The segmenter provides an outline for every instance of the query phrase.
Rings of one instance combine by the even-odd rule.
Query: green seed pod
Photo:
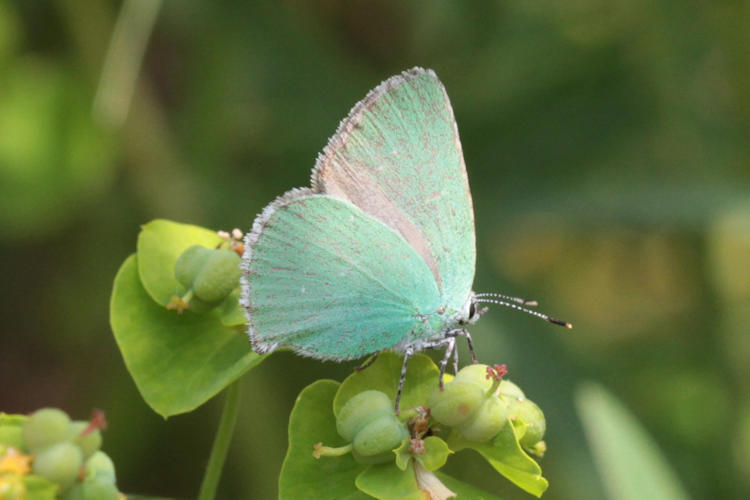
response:
[[[50,408],[43,408],[33,413],[23,425],[22,432],[25,445],[31,452],[35,454],[52,445],[69,440],[71,436],[71,423],[70,419],[66,413],[58,409]]]
[[[377,418],[386,415],[394,415],[395,411],[392,403],[390,399],[385,393],[374,390],[369,390],[360,393],[349,399],[339,412],[336,421],[337,431],[346,441],[350,442],[354,441],[356,435],[368,424]]]
[[[454,380],[444,386],[443,391],[438,388],[432,393],[428,404],[431,412],[431,416],[439,423],[450,426],[456,426],[468,420],[472,415],[481,405],[487,396],[481,384],[459,380]]]
[[[113,483],[97,478],[87,479],[82,485],[82,495],[81,500],[118,500],[119,494],[117,487]]]
[[[485,392],[490,390],[494,382],[493,379],[487,377],[487,372],[488,366],[483,364],[471,364],[462,368],[456,375],[454,380],[466,381],[475,383],[482,387]]]
[[[370,422],[358,432],[353,441],[353,450],[359,457],[373,457],[382,455],[391,452],[388,458],[393,461],[396,457],[391,451],[397,448],[400,444],[409,434],[405,423],[400,422],[394,414],[389,415],[383,415]]]
[[[85,463],[84,467],[86,479],[97,478],[114,484],[116,482],[115,467],[110,457],[102,451],[96,451]]]
[[[211,249],[198,245],[193,245],[184,251],[179,257],[175,265],[174,273],[178,281],[188,289],[192,288],[194,281],[208,259],[212,251]]]
[[[61,491],[67,489],[75,480],[83,462],[83,456],[81,451],[77,446],[70,442],[62,442],[54,445],[43,450],[35,456],[32,466],[32,470],[34,474],[44,477],[60,486]]]
[[[476,442],[484,442],[488,441],[498,434],[507,421],[508,415],[508,403],[493,395],[484,401],[484,402],[468,421],[464,422],[457,427],[459,433],[468,440]]]
[[[543,439],[546,429],[546,423],[544,415],[540,408],[532,401],[528,399],[520,399],[510,404],[509,413],[509,417],[513,420],[517,419],[526,424],[527,426],[525,433],[520,440],[521,445],[525,448],[533,448],[537,443]]]
[[[525,398],[524,392],[514,383],[508,380],[503,379],[500,383],[497,393],[501,396],[517,399],[521,399]]]
[[[85,459],[89,457],[101,447],[102,442],[102,438],[100,430],[96,429],[84,435],[81,434],[91,425],[86,421],[76,421],[72,423],[72,434],[74,443],[80,447]]]
[[[24,448],[24,442],[22,428],[21,426],[13,425],[2,425],[0,428],[0,444],[13,447],[22,452]]]
[[[193,290],[196,297],[208,303],[217,303],[223,300],[237,287],[241,275],[240,258],[233,250],[218,249],[211,251],[200,271],[193,281]]]

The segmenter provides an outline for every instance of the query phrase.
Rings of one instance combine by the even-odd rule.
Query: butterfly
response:
[[[390,349],[404,354],[404,361],[395,403],[397,411],[409,356],[428,348],[446,348],[440,369],[440,384],[452,352],[457,370],[456,338],[466,337],[474,363],[476,359],[468,327],[486,311],[480,304],[492,303],[523,310],[548,321],[570,327],[567,323],[525,308],[537,303],[499,294],[479,294],[472,291],[476,257],[474,219],[471,195],[455,118],[446,90],[433,71],[416,67],[383,81],[352,109],[318,157],[311,178],[311,187],[293,189],[269,204],[256,219],[245,239],[241,301],[249,322],[249,334],[253,349],[262,354],[286,347],[303,356],[338,361],[360,358]]]

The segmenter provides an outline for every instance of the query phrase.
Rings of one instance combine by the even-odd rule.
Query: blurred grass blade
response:
[[[127,116],[146,46],[163,0],[124,0],[113,31],[93,104],[93,116],[98,122],[113,128],[119,128]]]
[[[583,427],[593,453],[594,460],[610,500],[641,500],[645,499],[674,500],[687,500],[689,497],[673,471],[655,443],[636,419],[615,397],[598,384],[588,382],[580,385],[576,395],[576,403]]]

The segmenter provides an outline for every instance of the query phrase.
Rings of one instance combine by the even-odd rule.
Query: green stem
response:
[[[215,495],[235,425],[238,415],[241,387],[239,378],[226,389],[226,397],[223,408],[221,418],[199,494],[198,500],[213,500]]]

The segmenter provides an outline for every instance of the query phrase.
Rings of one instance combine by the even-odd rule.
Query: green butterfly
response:
[[[396,398],[397,409],[409,357],[414,353],[429,348],[445,347],[445,355],[441,364],[441,379],[452,352],[457,367],[456,337],[465,336],[476,362],[467,325],[474,323],[486,309],[478,308],[479,303],[493,303],[524,310],[559,325],[566,323],[520,307],[536,303],[497,294],[472,293],[476,255],[472,201],[457,127],[446,90],[433,71],[416,67],[386,80],[355,105],[317,159],[309,188],[293,189],[269,204],[255,221],[246,237],[243,261],[242,300],[249,322],[249,335],[255,352],[264,353],[287,347],[304,356],[337,361],[359,358],[388,349],[404,353],[403,369]]]

